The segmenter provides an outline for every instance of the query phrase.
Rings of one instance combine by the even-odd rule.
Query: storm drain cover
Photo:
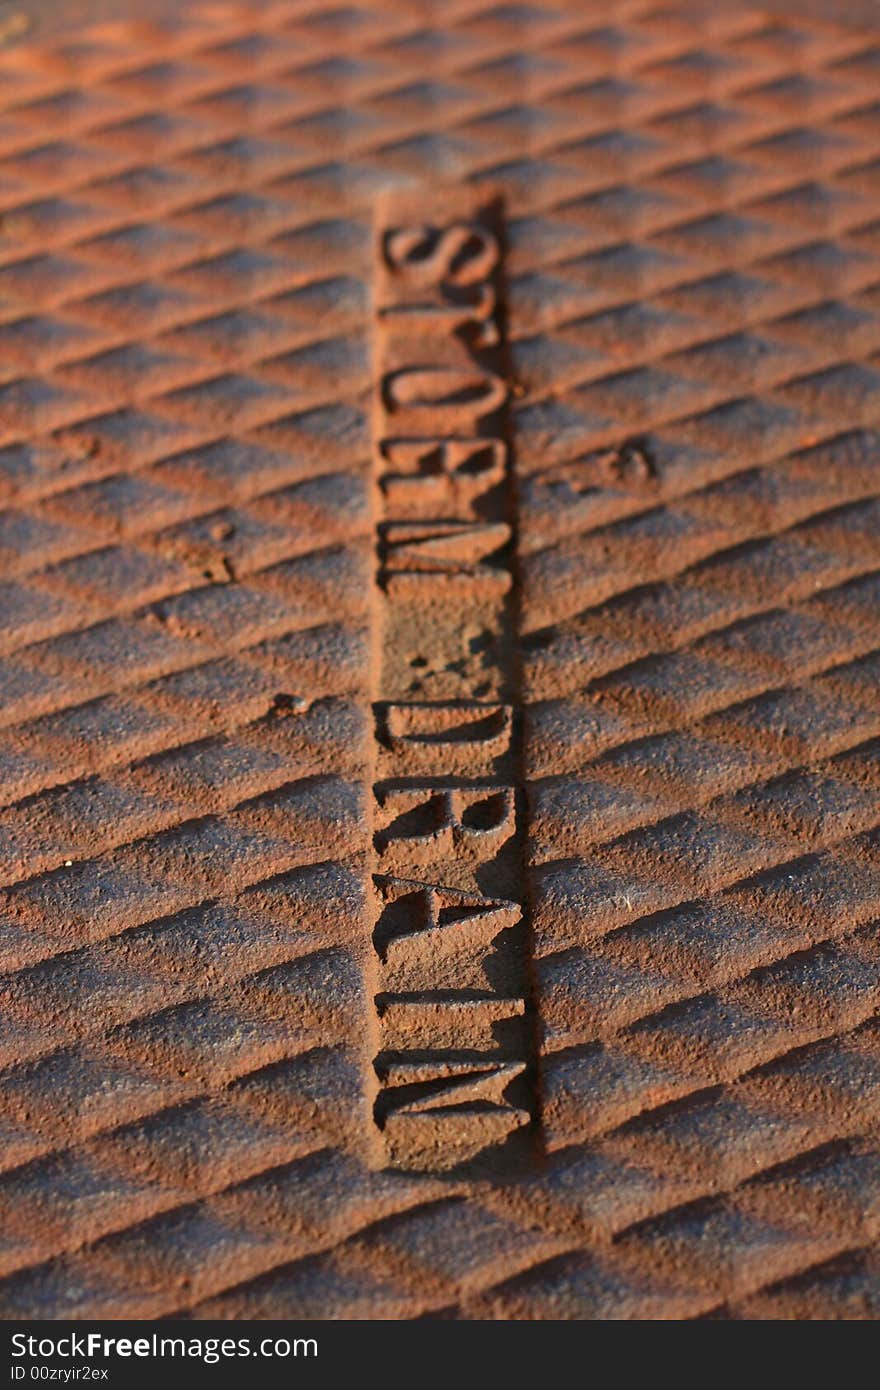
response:
[[[880,543],[880,55],[876,35],[821,21],[643,3],[386,3],[351,7],[249,1],[179,9],[177,18],[105,20],[0,49],[0,889],[2,1317],[658,1318],[869,1317],[878,1315]]]

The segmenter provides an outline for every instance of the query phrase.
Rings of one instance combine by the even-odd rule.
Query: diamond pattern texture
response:
[[[653,1318],[872,1318],[880,1312],[880,972],[880,603],[880,39],[833,23],[647,3],[388,0],[370,7],[248,1],[181,8],[176,20],[109,22],[0,53],[0,855],[2,1316]],[[371,215],[377,193],[422,180],[482,183],[503,193],[507,222],[507,313],[514,373],[530,895],[541,1056],[544,1163],[498,1181],[376,1171],[368,1145],[364,881],[367,865]]]

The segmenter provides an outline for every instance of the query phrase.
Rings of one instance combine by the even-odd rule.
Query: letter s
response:
[[[460,287],[476,284],[487,279],[497,265],[500,253],[497,239],[489,230],[476,223],[458,222],[438,232],[428,226],[406,227],[389,233],[385,240],[385,258],[391,268],[405,272],[412,282],[424,286],[443,282]]]

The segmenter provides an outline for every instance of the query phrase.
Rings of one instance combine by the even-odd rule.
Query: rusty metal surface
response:
[[[244,2],[153,20],[110,20],[0,50],[0,459],[3,1072],[0,1087],[1,1316],[750,1317],[876,1317],[880,1037],[877,1026],[878,448],[880,316],[880,41],[827,21],[655,6],[408,4],[340,8]],[[377,198],[421,181],[484,185],[503,194],[518,512],[523,734],[542,1155],[516,1175],[442,1176],[382,1168],[372,1154],[366,877],[369,871],[370,649],[375,625],[371,515],[372,225]]]

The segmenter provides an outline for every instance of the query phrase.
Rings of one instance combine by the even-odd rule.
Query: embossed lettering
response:
[[[502,378],[468,367],[433,366],[406,368],[386,376],[383,391],[386,407],[391,415],[405,414],[408,430],[430,432],[440,424],[452,434],[496,412],[507,400],[509,390]]]
[[[380,603],[374,700],[372,925],[376,1091],[374,1113],[386,1161],[405,1168],[451,1168],[492,1147],[526,1154],[532,1112],[526,959],[527,929],[522,902],[519,722],[516,717],[510,589],[513,581],[513,496],[502,339],[499,209],[471,194],[436,198],[440,215],[433,219],[423,190],[415,201],[395,193],[383,204],[376,258],[376,395],[374,415],[377,587]]]
[[[388,468],[380,474],[380,484],[389,509],[403,510],[405,514],[421,509],[423,515],[468,515],[476,499],[504,480],[508,452],[503,441],[493,438],[470,438],[394,439],[383,442],[381,451]]]
[[[515,813],[515,793],[512,787],[493,788],[461,786],[452,788],[402,788],[378,792],[381,825],[375,836],[377,847],[383,854],[391,844],[425,847],[442,854],[465,853],[477,846],[484,853],[511,835]]]
[[[498,240],[490,230],[474,222],[457,222],[443,229],[427,225],[405,227],[388,232],[383,239],[385,260],[390,268],[404,273],[407,283],[421,287],[447,283],[458,287],[475,285],[488,280],[498,265],[500,253]]]

